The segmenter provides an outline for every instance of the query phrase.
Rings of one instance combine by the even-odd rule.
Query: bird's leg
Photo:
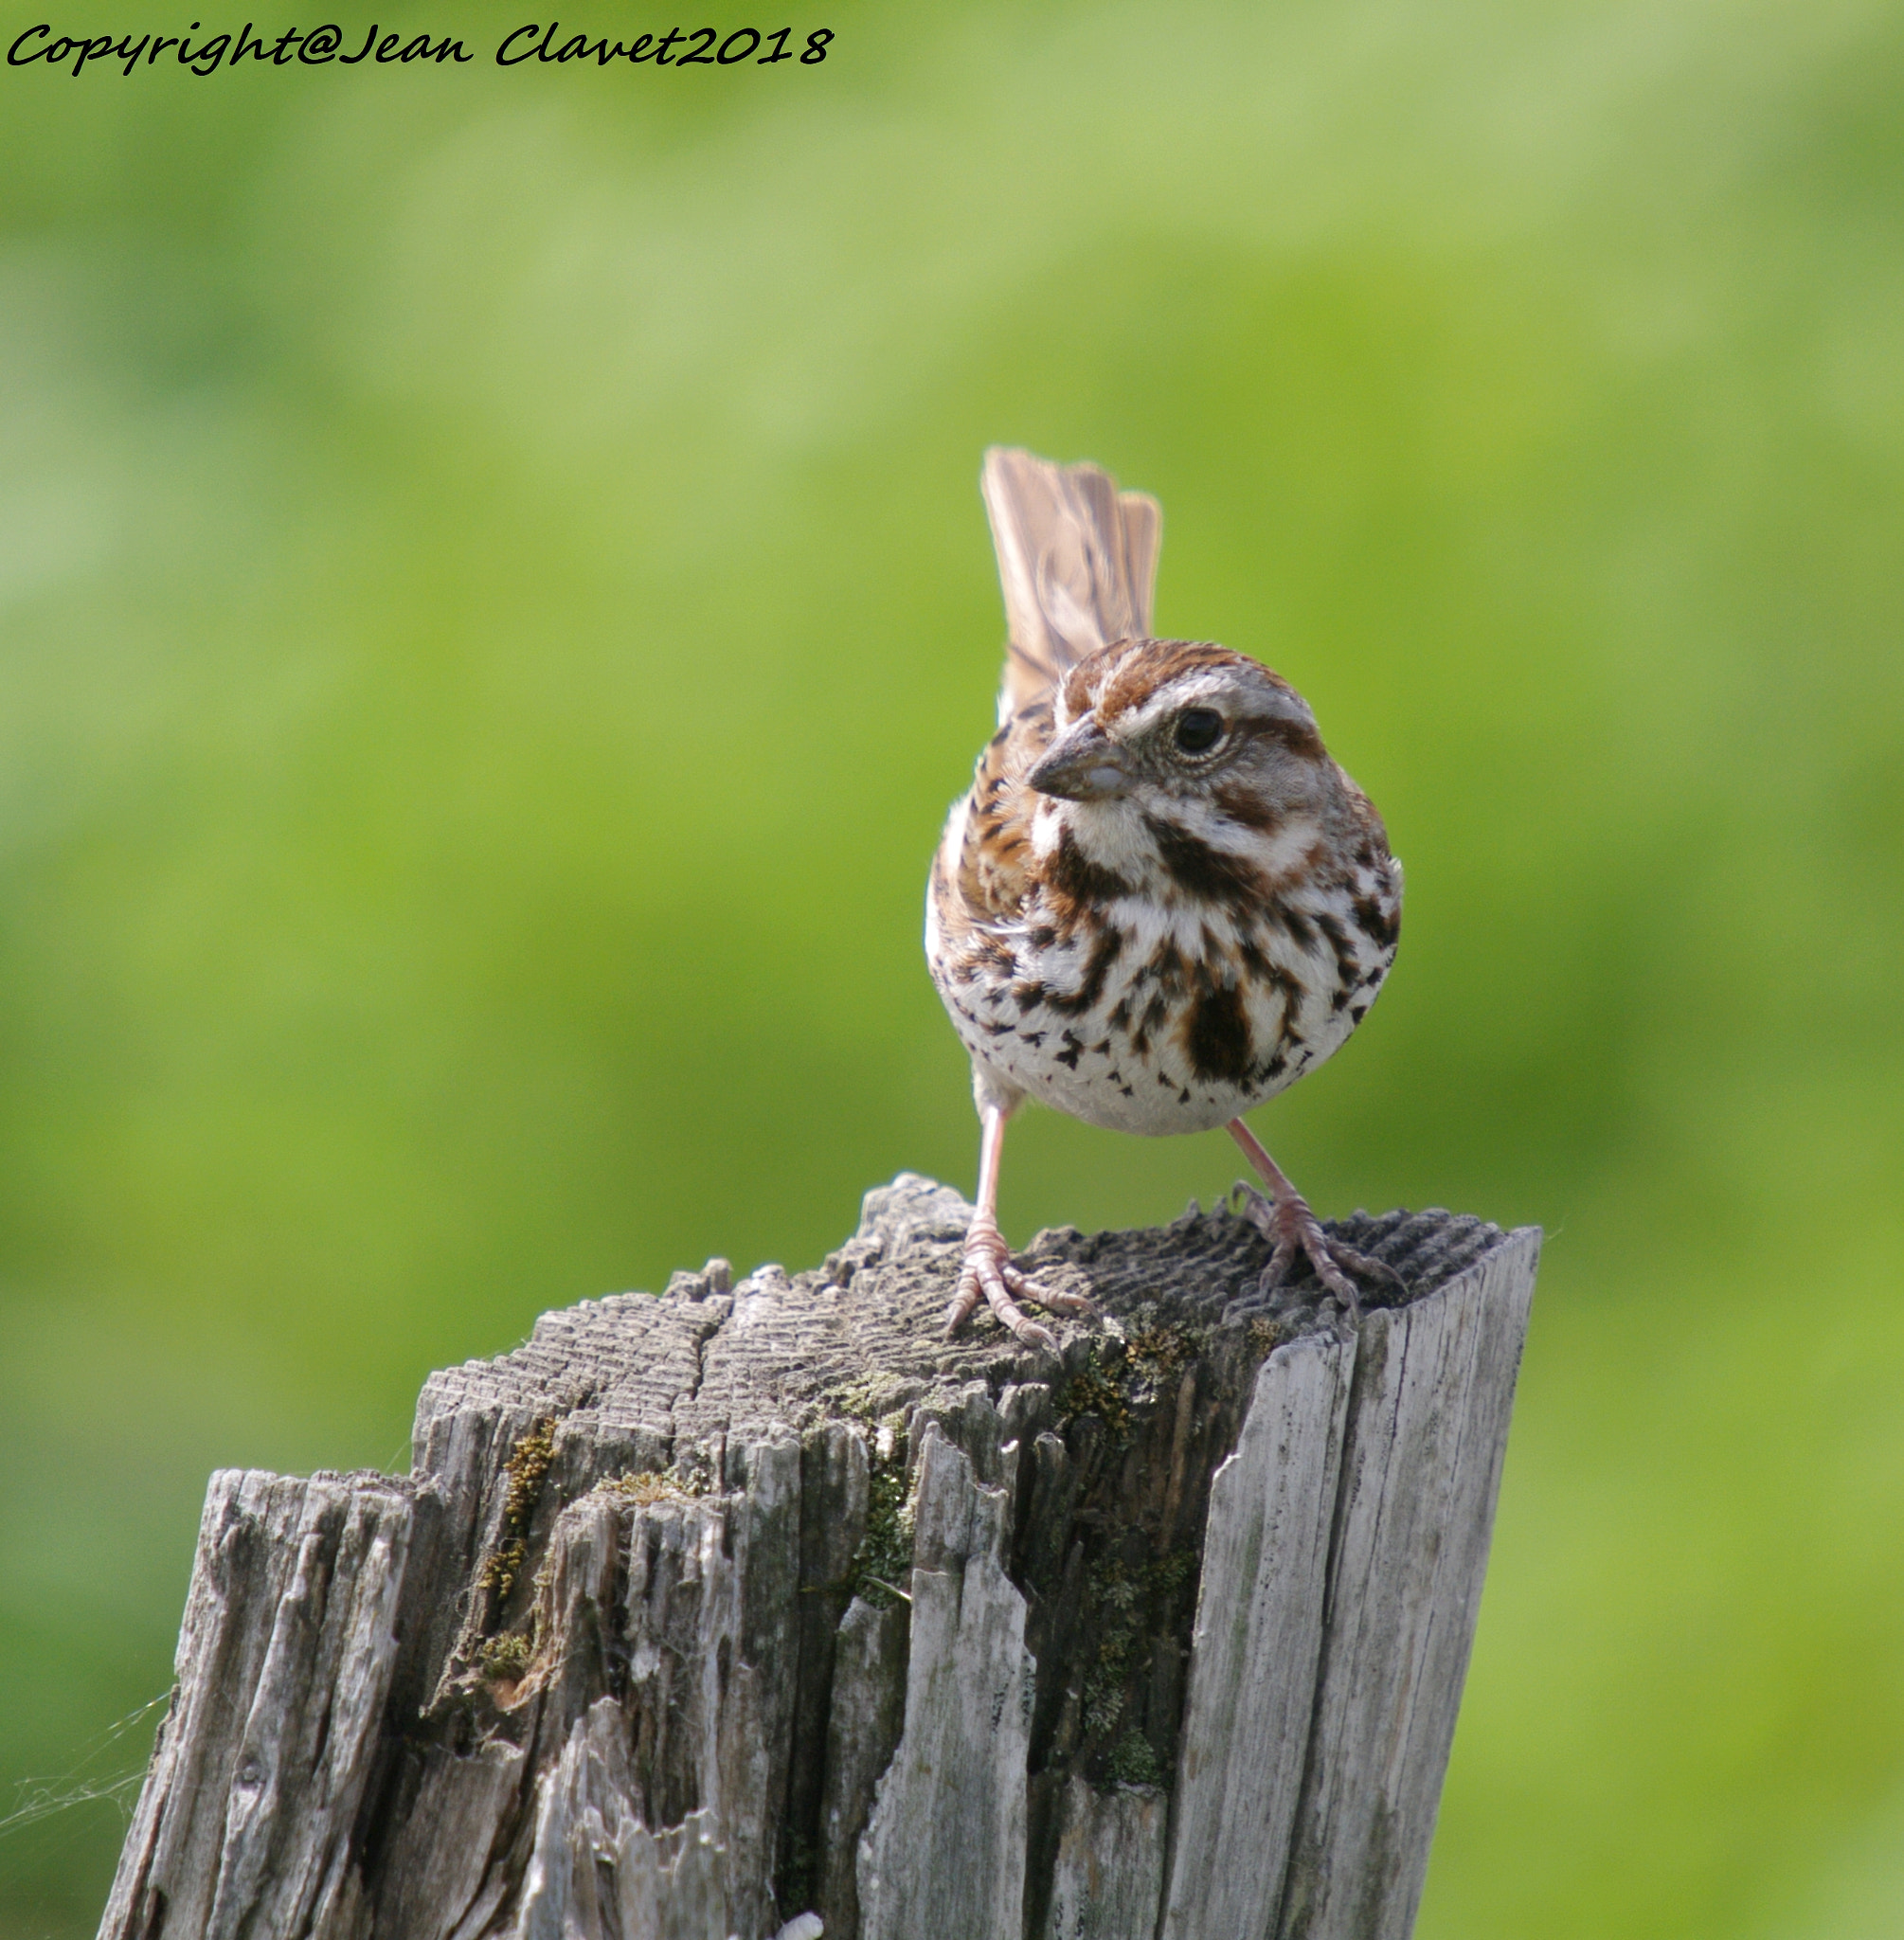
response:
[[[946,1313],[945,1333],[949,1338],[966,1321],[983,1297],[1003,1324],[1023,1343],[1055,1354],[1060,1346],[1053,1334],[1023,1314],[1015,1300],[1027,1300],[1054,1311],[1087,1314],[1095,1310],[1085,1297],[1042,1287],[1009,1264],[1009,1249],[998,1228],[996,1213],[999,1171],[1007,1113],[999,1105],[981,1106],[981,1142],[978,1205],[965,1240],[963,1266],[957,1291]]]
[[[1394,1269],[1327,1235],[1302,1195],[1239,1116],[1227,1127],[1266,1187],[1266,1195],[1245,1184],[1238,1188],[1245,1195],[1245,1212],[1274,1243],[1274,1251],[1260,1282],[1265,1292],[1281,1282],[1299,1250],[1307,1256],[1322,1284],[1345,1303],[1357,1323],[1362,1318],[1359,1297],[1348,1273],[1355,1272],[1406,1293],[1406,1283]]]

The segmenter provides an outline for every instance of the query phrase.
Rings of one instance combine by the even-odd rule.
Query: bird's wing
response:
[[[1149,494],[1119,492],[1112,476],[1092,464],[1061,466],[1014,448],[991,447],[985,455],[980,480],[997,554],[1008,621],[1008,651],[999,710],[1002,723],[1049,692],[1069,667],[1104,644],[1149,634],[1161,526],[1160,506]]]
[[[1031,817],[1034,800],[1022,779],[1050,745],[1052,736],[1052,711],[1049,701],[1036,701],[1020,710],[994,737],[979,756],[956,852],[945,854],[945,865],[971,919],[982,922],[1011,921],[1019,915],[1031,876]]]

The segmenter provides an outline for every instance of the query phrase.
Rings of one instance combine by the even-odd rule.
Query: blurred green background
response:
[[[1872,1940],[1904,1931],[1904,1319],[1899,1298],[1904,907],[1904,9],[1872,0],[1309,0],[1192,5],[831,7],[825,64],[674,71],[493,65],[513,14],[472,4],[408,24],[465,37],[472,65],[0,74],[0,1936],[57,1940],[92,1931],[169,1664],[207,1471],[403,1464],[413,1395],[430,1368],[512,1346],[540,1311],[725,1254],[807,1266],[853,1226],[860,1191],[907,1166],[971,1186],[976,1141],[963,1065],[918,951],[925,858],[990,722],[1002,624],[975,475],[988,440],[1101,460],[1166,506],[1159,624],[1254,652],[1295,680],[1387,818],[1410,888],[1398,973],[1353,1045],[1258,1123],[1323,1212],[1436,1202],[1550,1230],[1485,1606],[1419,1933]],[[1235,1176],[1223,1137],[1150,1144],[1030,1116],[1008,1155],[1006,1229],[1151,1222]],[[612,33],[670,23],[603,11],[576,24]]]

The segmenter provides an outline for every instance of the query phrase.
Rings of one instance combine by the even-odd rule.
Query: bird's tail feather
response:
[[[1017,449],[992,446],[985,455],[980,482],[996,548],[1008,621],[1008,645],[1001,718],[1043,694],[1076,662],[1103,644],[1150,634],[1155,578],[1160,542],[1161,513],[1158,501],[1143,493],[1119,493],[1114,478],[1093,464],[1060,466]]]

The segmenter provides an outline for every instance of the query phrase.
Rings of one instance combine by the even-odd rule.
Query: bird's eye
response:
[[[1222,737],[1224,727],[1222,716],[1214,710],[1203,708],[1191,708],[1177,718],[1175,732],[1176,745],[1182,752],[1197,754],[1209,751]]]

